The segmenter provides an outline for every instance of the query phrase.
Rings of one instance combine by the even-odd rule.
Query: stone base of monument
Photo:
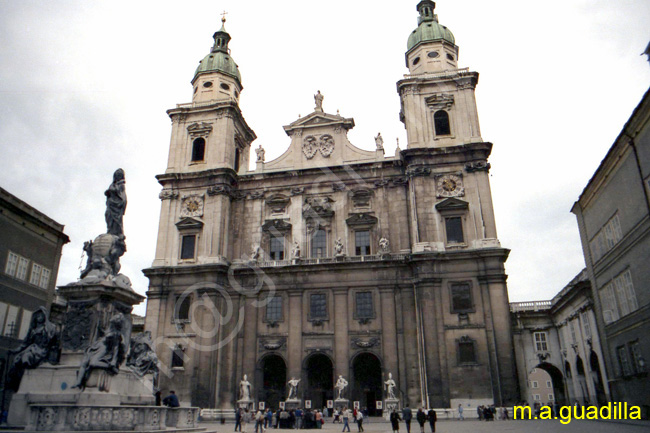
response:
[[[302,405],[302,401],[299,399],[287,399],[285,402],[285,409],[286,411],[295,410],[300,407],[300,408],[304,407]]]
[[[112,375],[103,370],[93,370],[83,391],[72,387],[76,382],[78,364],[56,365],[45,364],[34,370],[26,370],[17,393],[13,396],[9,413],[9,425],[16,426],[24,426],[28,424],[30,406],[51,405],[108,406],[131,405],[154,405],[155,401],[152,391],[152,383],[151,376],[140,378],[128,369],[122,367],[117,375]]]
[[[334,407],[339,411],[343,409],[344,408],[352,409],[349,403],[348,399],[339,398],[334,401]]]
[[[397,399],[387,399],[384,401],[384,405],[383,414],[385,419],[389,421],[390,415],[393,411],[393,410],[398,411],[400,410],[400,401]]]
[[[237,407],[242,409],[246,409],[246,407],[249,411],[253,411],[255,408],[255,403],[253,400],[247,399],[241,399],[237,401]]]

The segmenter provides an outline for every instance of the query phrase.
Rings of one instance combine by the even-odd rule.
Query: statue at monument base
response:
[[[34,313],[27,337],[19,348],[13,368],[25,372],[16,382],[17,391],[11,402],[8,422],[11,427],[22,427],[27,431],[74,431],[78,432],[107,431],[197,430],[199,409],[190,407],[168,408],[155,405],[155,382],[160,368],[149,335],[135,335],[131,344],[131,313],[134,305],[141,303],[145,298],[134,291],[128,278],[120,273],[119,259],[126,250],[122,219],[126,204],[123,170],[116,170],[113,182],[107,191],[106,233],[85,244],[84,249],[88,255],[88,262],[78,281],[58,288],[58,293],[66,302],[67,307],[60,336],[56,326],[48,321],[46,312],[40,310]]]

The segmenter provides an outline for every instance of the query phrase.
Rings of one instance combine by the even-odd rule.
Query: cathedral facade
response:
[[[300,379],[296,394],[302,405],[321,408],[336,397],[333,386],[340,375],[349,383],[342,396],[375,414],[386,396],[384,384],[391,374],[400,404],[443,408],[484,404],[509,405],[518,399],[504,262],[510,253],[498,242],[490,189],[488,159],[493,145],[481,138],[475,96],[478,73],[458,67],[458,47],[450,30],[438,23],[434,1],[424,0],[418,4],[418,27],[408,36],[407,73],[397,84],[408,142],[392,156],[385,155],[381,136],[376,136],[376,150],[362,150],[348,141],[347,134],[355,120],[324,112],[320,92],[315,95],[315,111],[284,127],[292,143],[282,156],[266,163],[262,147],[255,149],[255,169],[250,169],[251,144],[257,136],[243,118],[238,102],[242,88],[240,73],[228,50],[229,35],[223,27],[214,34],[214,45],[194,74],[192,102],[171,109],[172,133],[167,170],[156,177],[162,186],[160,223],[155,260],[144,272],[150,280],[145,327],[152,332],[163,367],[159,386],[164,391],[173,389],[184,403],[230,411],[241,397],[240,384],[246,374],[252,400],[276,409],[287,397],[289,379]]]

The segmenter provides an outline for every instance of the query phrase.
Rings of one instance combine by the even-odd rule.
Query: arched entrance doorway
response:
[[[554,365],[547,362],[544,362],[536,366],[536,368],[541,369],[547,372],[551,378],[553,390],[554,398],[560,405],[564,405],[568,404],[566,399],[565,388],[565,382],[564,377],[561,371],[556,367]]]
[[[307,376],[307,382],[306,387],[302,388],[303,392],[304,400],[311,400],[312,408],[321,410],[326,406],[327,400],[333,399],[333,365],[331,359],[324,354],[314,354],[305,359],[305,369]]]
[[[261,359],[259,365],[259,373],[261,377],[261,382],[257,381],[263,385],[257,391],[258,401],[264,401],[267,407],[274,409],[279,408],[279,402],[286,400],[286,394],[287,372],[286,365],[284,361],[280,356],[271,354]]]
[[[596,392],[596,399],[599,406],[607,405],[607,399],[606,395],[598,358],[597,354],[592,350],[590,354],[590,367],[592,379]]]
[[[355,357],[352,363],[352,375],[353,373],[351,392],[351,402],[358,401],[362,409],[367,408],[370,416],[377,416],[376,402],[382,400],[382,373],[381,362],[374,354],[368,353],[361,353]]]

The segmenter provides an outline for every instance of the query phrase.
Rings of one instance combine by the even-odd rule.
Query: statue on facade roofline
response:
[[[323,107],[322,106],[324,97],[321,93],[319,89],[316,95],[314,95],[314,97],[316,106],[315,107],[315,111],[319,111],[321,112],[323,111]]]
[[[384,148],[383,146],[384,142],[383,138],[381,135],[381,133],[377,133],[379,134],[375,137],[375,141],[377,149],[378,150],[383,150]]]

